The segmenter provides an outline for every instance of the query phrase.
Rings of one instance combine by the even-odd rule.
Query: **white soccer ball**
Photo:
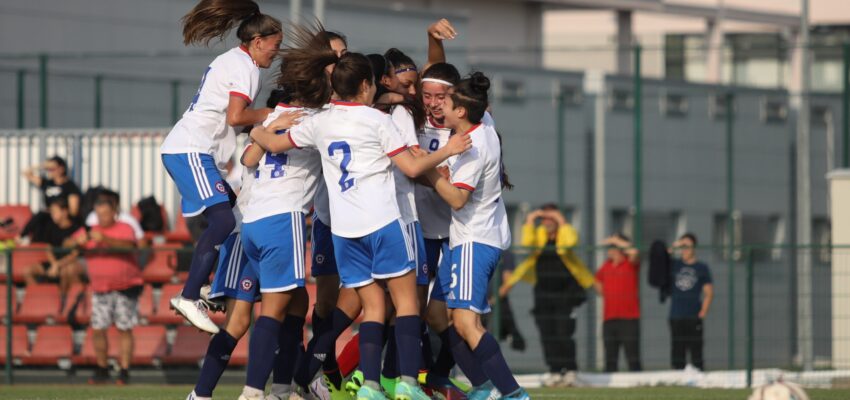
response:
[[[755,389],[749,400],[809,400],[809,399],[804,390],[798,385],[794,383],[780,380],[779,381],[763,385]]]

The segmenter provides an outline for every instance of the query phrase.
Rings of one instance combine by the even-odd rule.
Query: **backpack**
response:
[[[147,232],[160,232],[164,231],[165,225],[162,215],[162,208],[156,201],[154,197],[150,196],[140,200],[137,205],[141,215],[140,224],[143,230]]]

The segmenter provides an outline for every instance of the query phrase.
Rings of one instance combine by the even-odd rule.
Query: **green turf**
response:
[[[191,385],[132,385],[123,387],[111,386],[59,385],[17,385],[10,387],[0,385],[0,399],[41,400],[70,400],[85,399],[89,400],[100,399],[107,400],[184,399],[191,389]],[[666,388],[611,389],[539,389],[530,391],[533,399],[615,400],[712,400],[746,399],[750,392],[745,390],[699,389],[670,387]],[[809,395],[812,400],[843,400],[850,399],[850,390],[809,390]],[[226,385],[216,390],[216,399],[236,399],[242,387],[234,385]]]

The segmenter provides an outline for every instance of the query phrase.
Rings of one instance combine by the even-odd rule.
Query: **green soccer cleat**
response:
[[[345,389],[345,385],[339,388],[333,385],[333,383],[326,377],[328,376],[323,376],[324,382],[330,396],[330,400],[350,400],[354,397]]]
[[[348,381],[344,386],[346,392],[348,392],[351,397],[357,397],[359,390],[362,386],[364,379],[362,372],[357,369],[350,377]]]
[[[396,384],[395,388],[395,392],[392,399],[397,400],[430,400],[431,398],[426,394],[424,392],[419,385],[412,385],[403,381],[401,381]]]
[[[388,398],[392,399],[396,391],[396,387],[400,379],[398,378],[387,378],[382,375],[380,379],[380,383],[381,387]]]
[[[386,400],[386,397],[379,391],[372,388],[368,386],[361,386],[356,393],[356,400]]]

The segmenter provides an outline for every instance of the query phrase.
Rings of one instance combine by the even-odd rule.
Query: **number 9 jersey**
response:
[[[392,121],[390,116],[365,105],[341,101],[333,101],[329,107],[317,113],[290,129],[290,138],[296,147],[318,148],[322,158],[322,169],[328,190],[332,223],[331,228],[333,234],[344,238],[359,238],[374,232],[401,217],[396,197],[395,185],[390,158],[406,150],[406,146]]]

